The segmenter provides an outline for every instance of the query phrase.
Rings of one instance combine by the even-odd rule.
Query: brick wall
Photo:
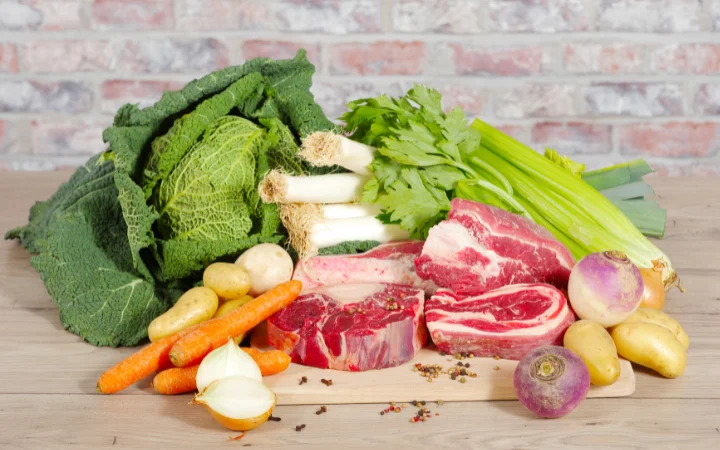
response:
[[[595,167],[640,156],[647,158],[661,172],[673,174],[720,174],[720,0],[20,0],[0,0],[0,170],[37,170],[73,167],[103,148],[101,133],[118,107],[127,102],[150,104],[165,90],[181,87],[185,82],[204,73],[260,55],[276,58],[292,56],[298,47],[305,47],[318,70],[313,91],[330,116],[337,117],[348,99],[381,93],[400,94],[415,81],[428,83],[442,91],[447,106],[461,105],[470,115],[485,118],[538,149],[551,146]]]

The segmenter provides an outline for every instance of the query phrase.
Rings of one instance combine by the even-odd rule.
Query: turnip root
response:
[[[605,252],[589,254],[580,260],[573,268],[570,275],[568,287],[568,295],[572,308],[580,318],[596,322],[605,327],[610,327],[621,323],[633,313],[640,305],[644,287],[642,277],[639,270],[627,257],[624,253],[616,251],[605,251]]]
[[[571,351],[560,346],[543,346],[532,350],[526,354],[518,364],[514,373],[514,387],[519,400],[528,410],[541,417],[548,418],[555,418],[563,416],[571,412],[586,398],[590,384],[590,375],[587,367],[580,357]]]

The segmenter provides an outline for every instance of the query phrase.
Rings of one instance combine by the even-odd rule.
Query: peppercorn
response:
[[[299,425],[298,424],[295,428],[296,433],[297,432],[301,431],[303,427]]]
[[[461,383],[465,383],[466,381],[467,380],[463,377],[461,377],[460,380]]]
[[[420,401],[421,405],[425,406],[426,405],[426,401],[421,401],[421,403]]]
[[[322,407],[321,405],[321,411],[323,412],[327,412],[327,407],[323,405]]]
[[[433,378],[432,377],[428,377],[427,380],[427,382],[432,382],[433,380]]]
[[[382,410],[380,413],[381,416],[385,414],[384,410],[383,412]]]
[[[470,366],[469,362],[468,364],[467,362],[465,365],[465,368],[469,368]]]
[[[440,353],[441,356],[446,356],[447,354],[446,352],[442,351]]]

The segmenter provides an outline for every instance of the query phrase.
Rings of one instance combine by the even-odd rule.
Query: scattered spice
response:
[[[407,404],[403,403],[401,406],[403,409],[407,407]]]
[[[302,376],[301,381],[300,379],[299,385],[301,385],[308,382],[308,380],[306,376]]]
[[[447,354],[446,352],[442,351],[440,353],[441,356],[446,356]]]
[[[496,371],[500,370],[500,367],[499,366],[496,366],[492,369]]]
[[[469,362],[468,364],[467,362],[464,366],[465,368],[469,368],[470,366]]]
[[[465,377],[461,377],[459,381],[462,383],[465,383],[466,381]]]
[[[333,382],[332,383],[332,379],[321,379],[321,382],[327,386],[331,386]]]
[[[276,417],[271,415],[268,419],[268,420],[278,422],[282,421],[280,417]]]
[[[493,358],[496,360],[500,360],[501,359],[499,355],[495,355]]]
[[[381,416],[385,414],[385,411],[381,411],[380,414]]]
[[[302,425],[298,425],[295,427],[295,431],[299,432],[300,431],[306,427],[306,424],[300,424]]]
[[[443,400],[438,400],[436,403],[439,405],[443,405],[444,404]]]

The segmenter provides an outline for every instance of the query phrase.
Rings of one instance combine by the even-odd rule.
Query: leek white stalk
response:
[[[283,224],[288,231],[290,243],[298,252],[302,259],[317,254],[318,250],[340,244],[347,241],[371,241],[386,242],[409,239],[409,233],[397,225],[390,225],[384,224],[372,215],[348,217],[338,217],[340,211],[337,207],[330,212],[335,213],[337,218],[328,218],[324,216],[323,206],[314,204],[304,203],[306,204],[283,204],[280,209],[281,217]],[[348,205],[348,212],[362,212],[358,209],[353,209],[353,205]]]
[[[311,133],[304,139],[300,153],[300,156],[312,165],[321,167],[337,165],[357,174],[370,175],[371,173],[369,166],[373,160],[375,148],[352,140],[344,136],[327,131]]]
[[[337,219],[352,218],[370,216],[377,216],[381,211],[380,207],[372,204],[362,204],[356,203],[354,204],[336,204],[320,205],[321,213],[325,219]]]
[[[333,174],[310,176],[290,176],[274,169],[266,175],[257,189],[261,198],[265,203],[348,203],[358,201],[362,194],[364,184],[369,180],[369,176],[352,173]]]

